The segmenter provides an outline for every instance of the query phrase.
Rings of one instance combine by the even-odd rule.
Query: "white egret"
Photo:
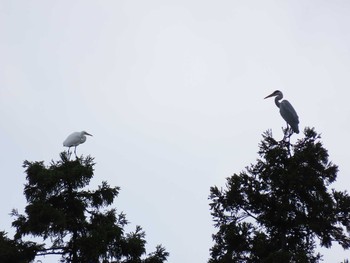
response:
[[[68,153],[69,155],[70,148],[74,146],[75,148],[74,152],[76,156],[76,147],[80,144],[84,143],[86,140],[86,136],[84,135],[93,136],[85,131],[81,131],[83,132],[75,132],[69,135],[63,143],[63,146],[68,147]]]
[[[299,119],[297,114],[292,105],[286,100],[279,102],[283,97],[283,93],[281,91],[277,90],[271,94],[264,98],[264,99],[275,96],[275,102],[276,106],[280,108],[280,113],[283,118],[287,123],[287,129],[288,127],[288,123],[291,127],[293,131],[298,134],[299,132],[298,123],[299,125]]]

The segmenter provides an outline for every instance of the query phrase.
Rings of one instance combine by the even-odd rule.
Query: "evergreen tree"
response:
[[[49,245],[45,244],[36,247],[35,255],[44,255],[57,254],[62,255],[62,261],[76,263],[84,262],[89,263],[104,262],[153,263],[160,263],[165,262],[169,254],[163,247],[157,246],[156,251],[146,256],[145,245],[145,234],[138,225],[134,233],[125,233],[124,227],[128,223],[123,213],[117,214],[115,209],[107,209],[113,202],[119,192],[119,187],[111,187],[104,181],[95,191],[86,189],[93,176],[94,159],[89,156],[85,158],[80,158],[70,161],[66,153],[61,153],[61,160],[57,162],[52,162],[48,168],[41,162],[24,162],[27,181],[25,185],[24,192],[28,204],[25,208],[25,214],[23,215],[14,210],[12,214],[16,217],[12,225],[16,228],[15,241],[18,243],[22,242],[23,237],[29,235],[42,238],[44,242],[50,240]]]
[[[314,251],[318,242],[323,247],[330,248],[333,242],[338,242],[345,250],[350,247],[349,231],[350,227],[350,198],[347,192],[337,191],[328,187],[336,180],[338,167],[328,160],[328,153],[320,141],[320,136],[312,129],[306,128],[304,132],[305,137],[290,145],[287,134],[282,141],[275,141],[270,131],[264,133],[259,152],[260,159],[244,171],[227,178],[226,188],[211,187],[210,205],[217,233],[213,235],[214,244],[211,250],[210,263],[255,262],[319,262],[322,256]]]
[[[37,245],[33,242],[17,242],[13,240],[9,239],[4,231],[0,231],[0,262],[3,263],[14,263],[12,262],[21,263],[26,263],[34,259],[35,257],[36,251],[42,248],[40,245]]]

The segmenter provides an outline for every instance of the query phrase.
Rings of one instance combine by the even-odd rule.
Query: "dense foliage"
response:
[[[350,198],[347,192],[337,191],[328,187],[336,180],[338,168],[328,160],[328,153],[320,141],[320,136],[312,129],[307,128],[304,132],[305,137],[299,140],[295,144],[291,144],[287,138],[281,141],[276,141],[272,136],[271,132],[264,133],[259,152],[260,159],[244,171],[227,178],[226,189],[212,187],[210,197],[212,215],[218,232],[213,235],[214,244],[211,250],[210,263],[247,262],[319,262],[322,256],[314,251],[318,240],[321,246],[330,248],[333,242],[338,242],[345,250],[350,247],[349,231],[350,227]]]
[[[6,233],[2,231],[0,231],[0,262],[5,263],[14,263],[12,262],[21,263],[26,263],[34,259],[36,254],[36,251],[42,248],[42,246],[38,245],[33,242],[17,242],[8,238]]]
[[[145,244],[145,234],[138,225],[133,233],[125,233],[124,227],[128,223],[123,213],[118,214],[114,208],[107,209],[108,206],[112,205],[119,192],[119,187],[110,187],[105,181],[95,190],[88,190],[87,187],[93,176],[94,168],[93,158],[89,157],[70,160],[66,153],[61,153],[61,160],[57,162],[52,162],[48,168],[41,162],[24,162],[27,176],[24,192],[28,204],[23,215],[14,210],[13,214],[16,218],[13,225],[16,229],[14,244],[21,244],[24,237],[28,235],[41,238],[45,244],[35,246],[27,261],[31,260],[34,256],[56,254],[62,255],[62,262],[108,262],[161,263],[166,261],[168,254],[163,247],[157,246],[155,252],[146,255]]]

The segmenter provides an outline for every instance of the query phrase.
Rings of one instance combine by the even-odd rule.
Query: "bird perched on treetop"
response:
[[[298,123],[299,125],[299,118],[296,112],[291,104],[287,100],[279,101],[283,98],[283,94],[281,91],[277,90],[271,94],[264,98],[264,99],[275,96],[275,102],[276,106],[280,108],[280,113],[283,118],[287,123],[287,129],[288,127],[288,123],[291,127],[293,131],[298,134],[299,132]]]
[[[75,132],[69,135],[63,143],[63,146],[68,147],[68,153],[69,155],[70,148],[74,146],[75,148],[74,152],[76,156],[76,147],[80,144],[84,143],[86,140],[86,136],[84,135],[93,136],[85,131],[80,131],[82,132]]]

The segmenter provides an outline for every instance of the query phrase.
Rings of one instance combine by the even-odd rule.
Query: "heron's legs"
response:
[[[286,144],[288,151],[289,156],[291,156],[290,145],[290,138],[294,132],[292,128],[288,125],[288,122],[287,124],[287,128],[285,129],[282,128],[282,129],[284,133],[283,142],[286,143]]]
[[[77,159],[76,148],[77,147],[76,145],[74,151],[76,157]]]
[[[292,128],[290,127],[288,123],[287,122],[287,127],[284,131],[284,139],[285,141],[289,141],[290,139],[290,138],[294,132]]]

